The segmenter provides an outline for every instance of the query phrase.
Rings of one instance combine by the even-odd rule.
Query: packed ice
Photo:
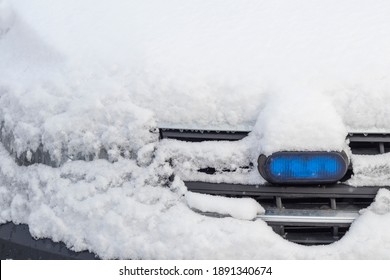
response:
[[[390,54],[390,4],[384,0],[370,2],[361,0],[331,1],[284,0],[280,1],[230,0],[203,1],[157,0],[131,1],[57,0],[0,0],[0,223],[10,222],[28,224],[33,237],[62,241],[74,251],[88,250],[105,259],[369,259],[390,258],[390,237],[389,192],[381,189],[372,205],[360,214],[345,237],[332,245],[307,247],[288,242],[274,233],[265,222],[253,218],[264,210],[258,203],[248,198],[238,199],[195,194],[187,191],[184,180],[261,185],[265,181],[258,173],[256,163],[258,155],[283,150],[345,151],[350,157],[355,173],[348,183],[354,186],[390,186],[390,159],[388,154],[373,156],[351,155],[346,138],[348,132],[369,132],[384,133],[390,131]],[[158,139],[158,127],[250,131],[249,135],[240,141],[191,143]],[[31,164],[38,155],[47,158],[46,164],[19,165],[21,159]],[[222,218],[207,217],[192,210],[220,212]],[[198,171],[209,167],[216,169],[213,175]]]

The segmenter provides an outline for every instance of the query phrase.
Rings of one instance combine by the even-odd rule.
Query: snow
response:
[[[264,154],[268,156],[275,152],[282,151],[342,151],[346,149],[346,144],[345,139],[347,135],[346,127],[329,100],[322,95],[318,94],[305,95],[302,91],[291,91],[290,94],[275,94],[269,101],[264,109],[259,115],[258,120],[253,130],[253,134],[256,139],[258,150],[252,154]]]
[[[6,34],[10,29],[13,23],[14,17],[13,11],[8,2],[6,1],[1,0],[0,3],[0,38]]]
[[[279,1],[229,0],[203,1],[155,0],[133,1],[57,0],[55,4],[48,0],[0,0],[0,109],[1,139],[5,146],[0,145],[0,224],[9,221],[28,224],[34,237],[62,241],[75,251],[88,249],[103,258],[164,259],[390,259],[388,191],[381,189],[374,203],[362,213],[343,239],[331,245],[306,247],[288,242],[277,235],[262,220],[250,221],[262,208],[257,203],[188,193],[184,180],[251,184],[265,183],[255,168],[259,153],[269,154],[281,150],[349,151],[345,138],[348,132],[389,132],[390,38],[390,6],[386,0],[371,2],[361,0],[331,1],[283,0]],[[187,143],[171,140],[158,141],[157,126],[188,128],[249,130],[249,136],[238,142]],[[348,182],[353,185],[389,186],[389,153],[378,156],[351,156],[355,174]],[[30,160],[39,148],[49,154],[52,167],[44,165],[18,166],[13,157],[23,156]],[[218,219],[204,216],[192,211],[190,207],[203,211],[215,211],[233,216]],[[216,168],[216,174],[210,175],[197,171],[210,166]]]
[[[384,189],[380,189],[378,192],[376,197],[373,203],[366,209],[362,210],[363,213],[368,210],[369,210],[376,214],[381,215],[385,215],[389,213],[390,213],[390,193],[389,191]]]
[[[158,149],[158,154],[166,160],[164,161],[170,161],[177,175],[184,180],[203,181],[217,183],[231,183],[260,184],[265,182],[255,167],[250,165],[258,160],[254,158],[252,151],[258,145],[253,139],[248,137],[240,141],[234,142],[223,141],[213,142],[187,143],[174,140],[162,140]],[[210,167],[214,168],[216,172],[212,175],[198,171]]]
[[[356,186],[388,186],[390,183],[390,153],[386,153],[384,154],[375,156],[369,155],[353,155],[352,160],[354,175],[348,182],[349,183]]]
[[[255,219],[258,215],[266,213],[265,212],[264,208],[257,202],[253,199],[249,198],[233,198],[216,196],[191,192],[187,192],[185,197],[187,203],[190,208],[206,213],[212,213],[222,215],[228,215],[234,218],[246,220],[251,220]]]
[[[390,258],[390,244],[389,235],[390,215],[388,207],[389,190],[382,190],[371,208],[367,209],[353,224],[346,236],[339,241],[327,246],[302,246],[286,241],[276,234],[262,220],[250,221],[231,218],[210,218],[194,212],[187,205],[187,201],[184,195],[188,193],[181,180],[176,178],[170,187],[163,187],[165,182],[160,178],[167,178],[172,172],[169,165],[160,163],[156,170],[157,162],[146,168],[139,167],[133,159],[122,159],[114,163],[103,160],[69,162],[58,168],[39,165],[24,167],[17,166],[4,149],[0,147],[0,222],[12,221],[29,224],[31,233],[37,238],[48,237],[56,241],[63,241],[70,248],[77,251],[86,249],[98,254],[101,258],[140,259],[385,259]]]
[[[12,134],[11,148],[18,157],[25,151],[36,151],[42,143],[45,150],[49,152],[54,165],[59,165],[71,158],[95,158],[104,150],[110,160],[116,160],[121,154],[130,157],[138,152],[140,148],[158,139],[158,135],[154,133],[156,126],[152,113],[133,104],[129,96],[108,86],[103,82],[94,82],[89,86],[75,86],[70,83],[64,88],[56,85],[47,85],[39,86],[25,90],[15,90],[11,91],[5,88],[0,89],[0,113],[3,117],[2,133],[5,137]]]

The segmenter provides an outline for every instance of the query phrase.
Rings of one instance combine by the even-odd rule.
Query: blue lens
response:
[[[280,152],[274,154],[267,158],[264,166],[266,173],[266,179],[271,182],[281,183],[298,182],[316,183],[317,182],[335,182],[341,179],[346,173],[348,165],[348,161],[345,154],[334,152]]]

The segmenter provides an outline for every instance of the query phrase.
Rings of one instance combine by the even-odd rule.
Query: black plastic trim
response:
[[[374,198],[381,187],[390,190],[390,186],[380,187],[370,186],[360,187],[356,187],[345,184],[340,184],[309,186],[305,186],[273,185],[269,184],[263,185],[246,185],[222,183],[210,183],[195,181],[186,181],[185,184],[189,191],[207,194],[235,196],[264,197],[298,198],[316,197],[333,198]]]
[[[235,141],[240,140],[248,136],[249,132],[247,131],[234,131],[220,130],[222,131],[214,130],[198,130],[180,129],[160,128],[159,130],[161,139],[174,139],[178,140],[194,142],[209,141]]]
[[[87,251],[75,252],[67,248],[65,244],[61,242],[54,242],[49,239],[34,239],[30,234],[28,226],[23,224],[17,225],[10,223],[0,225],[0,259],[17,259],[27,260],[25,259],[46,260],[94,260],[99,259],[94,254]]]

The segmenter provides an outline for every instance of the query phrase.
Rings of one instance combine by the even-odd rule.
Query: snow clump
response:
[[[245,220],[252,220],[257,217],[257,215],[266,213],[264,209],[258,202],[251,198],[233,198],[203,194],[196,193],[192,192],[186,192],[186,201],[190,208],[203,212],[207,213],[207,212],[230,216],[234,218]]]

